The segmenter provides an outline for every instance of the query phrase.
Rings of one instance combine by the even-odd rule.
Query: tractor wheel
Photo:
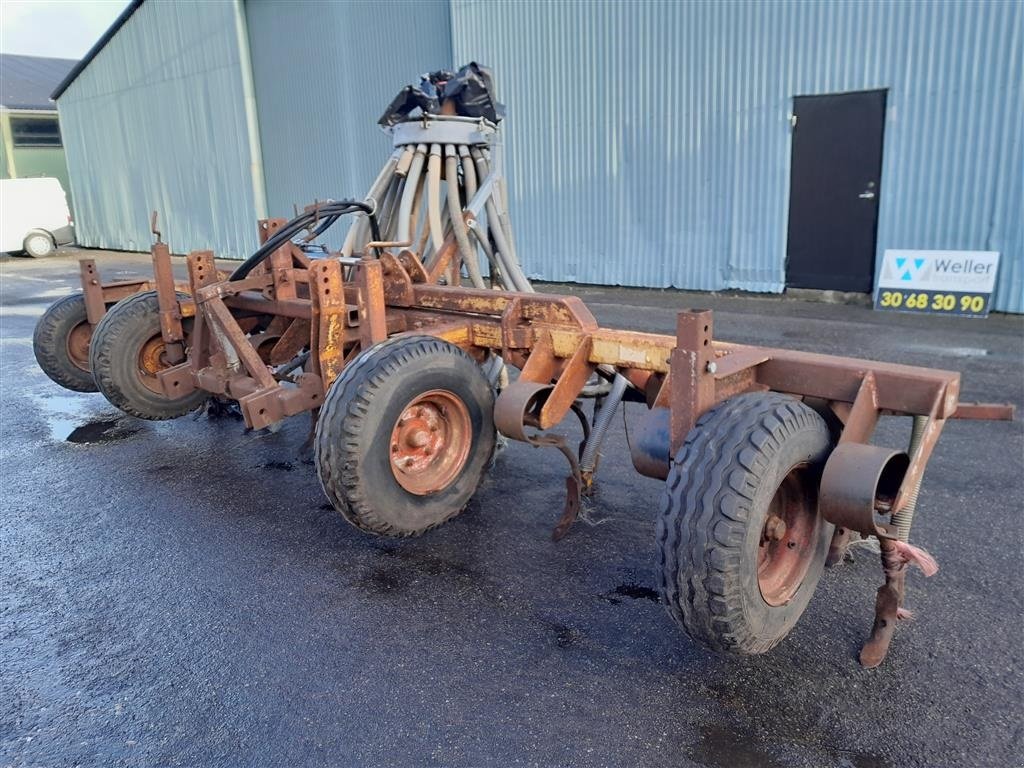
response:
[[[90,350],[90,364],[95,382],[99,390],[112,404],[130,415],[149,420],[164,420],[180,417],[199,408],[209,395],[198,390],[179,398],[172,399],[164,396],[156,373],[170,366],[164,356],[164,343],[161,335],[158,298],[155,290],[135,294],[118,302],[104,317],[95,329]]]
[[[458,347],[430,336],[406,336],[387,340],[368,349],[345,368],[325,398],[316,429],[316,458],[319,477],[325,493],[348,522],[369,533],[399,537],[418,535],[445,522],[462,511],[477,488],[494,451],[493,393],[480,367]]]
[[[693,639],[714,651],[748,654],[766,653],[787,635],[805,609],[822,574],[833,529],[818,513],[818,486],[823,465],[833,446],[829,430],[823,418],[797,399],[774,393],[750,393],[731,398],[704,414],[687,437],[670,469],[657,528],[659,587],[670,614]]]
[[[83,294],[75,294],[61,299],[51,305],[37,322],[33,337],[33,351],[38,364],[45,374],[57,384],[67,389],[79,392],[93,392],[98,391],[89,368],[89,351],[93,328],[87,318]]]

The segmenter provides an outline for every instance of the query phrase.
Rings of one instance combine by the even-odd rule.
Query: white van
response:
[[[12,253],[22,251],[30,256],[39,257],[51,254],[57,246],[74,242],[73,225],[65,193],[58,179],[53,178],[0,179],[0,251]]]

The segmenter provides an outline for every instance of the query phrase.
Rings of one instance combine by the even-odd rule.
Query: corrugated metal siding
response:
[[[378,129],[377,120],[402,86],[417,81],[420,73],[451,66],[450,10],[446,0],[359,1],[298,4],[279,0],[247,0],[246,13],[263,151],[268,207],[271,216],[291,217],[294,203],[301,206],[317,199],[363,196],[391,153],[390,138]],[[339,225],[336,233],[344,234],[345,226]]]
[[[1024,179],[1022,151],[1022,32],[1024,4],[1013,2],[653,2],[608,3],[451,0],[454,60],[480,60],[493,66],[511,114],[505,125],[514,223],[520,257],[529,273],[543,279],[661,287],[782,291],[784,281],[791,131],[788,120],[793,95],[889,88],[877,248],[1000,250],[1003,255],[995,307],[1007,311],[1024,312]]]
[[[221,256],[245,257],[256,245],[254,207],[237,36],[232,2],[196,3],[145,2],[57,101],[75,200],[78,241],[87,246],[133,250],[146,250],[153,239],[149,233],[149,211],[158,210],[164,238],[175,252],[211,248]]]

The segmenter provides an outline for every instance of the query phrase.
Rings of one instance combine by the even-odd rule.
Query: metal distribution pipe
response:
[[[426,152],[426,145],[420,143],[416,148],[409,170],[400,204],[399,213],[397,240],[403,242],[411,241],[412,237],[410,231],[413,226],[412,219],[416,202],[415,211],[418,217],[419,187],[419,183],[424,163]]]
[[[448,271],[455,280],[456,263],[465,265],[466,280],[478,289],[489,287],[483,271],[485,257],[490,268],[490,286],[521,292],[534,291],[518,261],[508,214],[508,193],[502,177],[502,153],[498,144],[489,152],[495,127],[483,122],[467,127],[472,121],[459,117],[430,116],[409,121],[403,130],[394,134],[400,141],[377,176],[355,218],[347,232],[340,254],[345,259],[364,252],[371,238],[403,243],[428,267],[435,264],[446,242],[453,238],[459,256]],[[371,237],[368,211],[373,211],[375,237]],[[466,221],[466,210],[472,210],[474,217]],[[325,220],[322,230],[334,222]]]
[[[440,252],[444,239],[444,234],[441,219],[440,187],[442,160],[440,144],[431,144],[428,164],[427,189],[427,216],[431,242],[435,252]]]
[[[522,292],[534,292],[533,287],[522,271],[504,231],[495,201],[495,196],[493,192],[487,199],[485,207],[487,214],[489,232],[496,245],[496,257],[507,279],[506,287]],[[471,155],[477,167],[477,172],[479,176],[486,179],[490,172],[488,164],[481,151],[476,148],[470,148]]]
[[[468,232],[462,213],[462,205],[460,200],[458,172],[459,160],[458,156],[453,145],[445,145],[445,169],[447,185],[447,199],[449,216],[463,262],[466,267],[471,283],[477,288],[486,288],[479,266],[476,249],[470,242]]]

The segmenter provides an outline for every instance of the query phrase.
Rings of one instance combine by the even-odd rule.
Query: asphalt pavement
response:
[[[549,537],[561,510],[564,470],[561,457],[514,443],[505,450],[464,514],[423,538],[405,541],[374,538],[346,524],[328,503],[301,448],[310,423],[303,415],[276,432],[247,432],[237,419],[199,416],[156,425],[120,415],[99,395],[64,392],[36,368],[31,347],[33,325],[49,303],[77,288],[76,252],[42,260],[0,258],[0,346],[2,378],[0,465],[0,766],[642,766],[895,768],[905,766],[1019,766],[1024,752],[1024,568],[1024,430],[1019,422],[950,422],[926,474],[913,538],[941,563],[935,578],[910,575],[908,603],[917,618],[901,625],[885,665],[869,672],[856,664],[882,574],[876,556],[865,550],[826,574],[800,624],[783,644],[760,658],[719,657],[696,647],[672,622],[654,593],[654,528],[662,485],[632,471],[623,424],[635,424],[639,405],[615,421],[585,518],[558,544]],[[676,310],[690,306],[713,307],[718,338],[945,368],[963,372],[963,399],[1024,404],[1024,318],[996,315],[984,320],[875,313],[868,308],[779,299],[575,287],[603,324],[671,333]],[[108,278],[147,273],[146,254],[92,254]],[[883,419],[878,441],[902,445],[907,420]]]

